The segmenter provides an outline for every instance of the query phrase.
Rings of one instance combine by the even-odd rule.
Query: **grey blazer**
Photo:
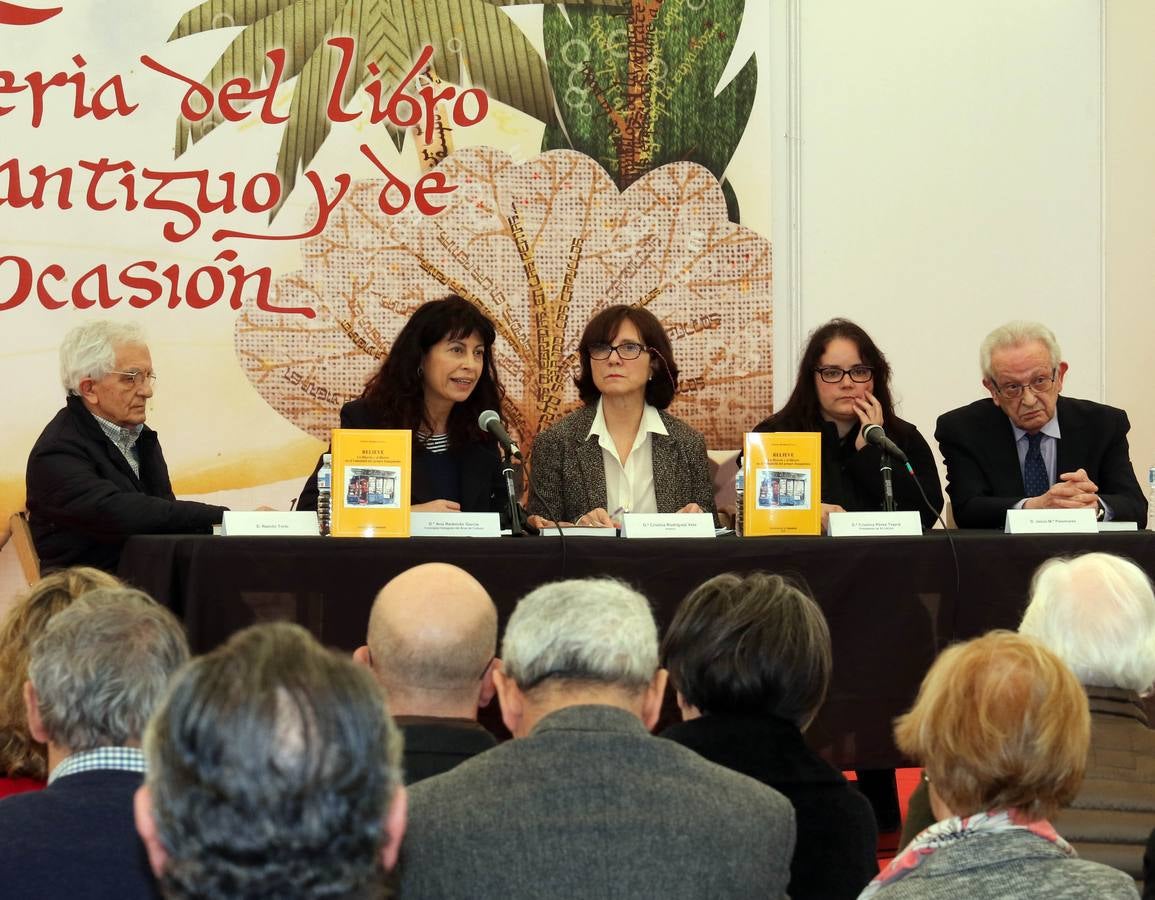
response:
[[[612,706],[588,705],[563,708],[543,718],[528,737],[504,743],[409,789],[409,824],[402,847],[399,895],[407,900],[590,898],[688,900],[784,897],[795,840],[794,810],[783,796],[767,786],[709,762],[687,748],[650,735],[634,715]]]
[[[602,450],[596,437],[587,437],[596,415],[596,406],[585,406],[560,420],[535,438],[531,453],[531,493],[528,506],[529,513],[571,523],[594,508],[607,508],[607,495]],[[666,436],[654,434],[651,442],[655,497],[659,513],[674,513],[692,501],[708,512],[714,512],[714,492],[703,435],[675,417],[659,409],[659,415],[668,432]]]

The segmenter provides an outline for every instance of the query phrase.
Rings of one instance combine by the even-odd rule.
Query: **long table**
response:
[[[615,538],[363,539],[261,537],[138,536],[128,541],[118,573],[174,610],[186,624],[194,652],[206,652],[243,627],[260,621],[289,620],[302,624],[327,645],[350,651],[363,642],[369,610],[377,590],[399,571],[426,561],[452,562],[471,572],[494,596],[502,629],[519,597],[548,580],[599,575],[617,577],[639,588],[652,602],[659,627],[666,627],[683,595],[700,582],[720,572],[762,570],[799,576],[809,584],[828,619],[833,641],[834,676],[827,702],[808,732],[808,741],[834,764],[844,768],[880,768],[905,764],[892,742],[892,719],[908,708],[930,663],[944,645],[997,628],[1016,628],[1034,569],[1048,557],[1097,549],[1131,557],[1149,572],[1155,571],[1155,536],[1145,532],[1086,535],[1010,536],[992,532],[935,532],[917,538],[848,538],[804,537],[628,540]]]

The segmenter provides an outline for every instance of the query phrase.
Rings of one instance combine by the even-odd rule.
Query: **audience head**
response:
[[[983,382],[995,404],[1004,412],[1015,426],[1032,433],[1039,431],[1053,416],[1068,365],[1062,361],[1059,344],[1050,329],[1040,323],[1027,321],[1011,321],[989,333],[980,347],[980,364],[983,375]]]
[[[384,427],[422,431],[429,427],[428,412],[430,406],[449,401],[453,403],[448,422],[449,439],[454,445],[491,440],[477,426],[478,415],[487,408],[500,412],[503,395],[494,359],[495,326],[477,307],[459,296],[452,295],[442,299],[424,303],[415,310],[397,335],[381,368],[368,380],[362,395],[371,411]]]
[[[1090,738],[1090,721],[1087,698],[1073,673],[1054,653],[1029,637],[997,630],[975,640],[950,647],[939,656],[924,679],[913,708],[896,721],[895,734],[898,749],[923,764],[930,783],[932,804],[938,818],[1015,807],[1030,821],[1048,818],[1073,799],[1083,779]]]
[[[818,712],[828,689],[832,666],[830,633],[821,609],[802,587],[781,576],[757,572],[743,577],[730,573],[714,576],[690,593],[681,603],[662,642],[662,659],[686,717],[702,714],[773,715],[804,729]]]
[[[226,644],[190,663],[178,674],[145,736],[148,776],[136,799],[137,824],[166,897],[269,897],[288,898],[361,896],[395,862],[405,823],[405,796],[400,775],[401,738],[388,715],[382,693],[367,669],[321,646],[299,626],[277,623],[254,626],[234,635]]]
[[[522,598],[511,616],[502,641],[502,665],[495,675],[504,721],[516,737],[524,736],[545,713],[577,703],[603,703],[631,709],[650,727],[656,722],[665,685],[665,672],[658,670],[658,633],[647,599],[620,581],[602,578],[553,582],[538,588]]]
[[[884,427],[890,432],[895,427],[895,416],[890,384],[891,369],[884,355],[871,338],[859,325],[847,319],[835,318],[818,327],[811,333],[801,358],[793,392],[774,418],[817,425],[824,421],[859,421],[850,400],[863,397],[868,391],[879,401],[883,412]],[[841,380],[829,383],[822,378],[821,369],[844,369]],[[870,376],[862,380],[854,380],[866,374],[868,368]]]
[[[135,324],[102,320],[96,320],[75,327],[67,333],[60,347],[60,373],[63,386],[68,394],[80,397],[86,407],[97,416],[124,427],[132,427],[145,423],[147,401],[153,394],[154,375],[150,353],[142,330]]]
[[[431,563],[410,568],[389,581],[377,595],[369,618],[367,645],[355,652],[355,658],[370,667],[385,690],[393,716],[412,715],[475,718],[478,705],[485,706],[493,696],[492,670],[496,652],[497,630],[497,610],[485,588],[465,570],[449,564]]]
[[[654,315],[642,306],[613,305],[595,315],[586,326],[579,344],[581,372],[575,381],[582,401],[588,405],[594,405],[603,393],[643,393],[645,402],[659,409],[667,409],[677,392],[679,370],[674,360],[671,345],[665,329]],[[622,344],[639,345],[642,349],[639,356],[629,359],[630,349]],[[592,358],[606,352],[609,347],[620,348],[601,359]],[[618,377],[606,380],[611,372]]]
[[[1058,655],[1084,685],[1120,688],[1146,693],[1155,681],[1155,596],[1150,579],[1134,562],[1106,553],[1089,553],[1080,556],[1047,560],[1036,572],[1032,583],[1031,598],[1018,632],[1036,639]]]
[[[148,719],[159,702],[173,673],[188,659],[189,651],[183,628],[172,614],[140,591],[124,588],[102,588],[89,591],[50,619],[42,635],[31,645],[26,695],[31,735],[67,755],[106,746],[123,746],[139,743]]]
[[[0,627],[0,775],[10,777],[46,778],[47,760],[44,745],[33,740],[28,730],[27,709],[24,698],[24,686],[28,676],[29,647],[43,632],[49,620],[79,596],[92,589],[119,587],[121,583],[111,574],[89,567],[75,567],[51,573],[41,578],[9,611]]]

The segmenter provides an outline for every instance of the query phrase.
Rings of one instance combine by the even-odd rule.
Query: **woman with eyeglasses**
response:
[[[487,409],[500,410],[503,394],[493,358],[495,327],[485,315],[463,298],[453,295],[418,306],[397,335],[383,364],[368,380],[360,398],[346,403],[340,410],[340,428],[409,429],[412,433],[413,453],[410,498],[412,511],[437,512],[498,512],[508,519],[507,494],[496,440],[477,426],[478,414]],[[316,510],[318,464],[301,492],[297,509]]]
[[[713,489],[703,435],[665,411],[677,391],[678,373],[666,331],[653,314],[642,308],[615,304],[602,311],[588,323],[580,341],[581,372],[576,382],[584,406],[539,434],[534,442],[531,459],[532,491],[528,505],[531,524],[546,528],[556,523],[596,527],[618,527],[622,512],[657,513],[714,512]]]
[[[865,440],[862,429],[871,424],[882,426],[886,435],[905,452],[916,475],[913,479],[897,461],[893,469],[893,491],[897,510],[918,510],[925,528],[933,527],[944,501],[937,469],[930,447],[914,425],[897,417],[891,400],[889,364],[866,332],[852,321],[839,318],[825,323],[812,333],[800,363],[795,388],[783,408],[756,426],[755,432],[821,432],[822,467],[821,471],[822,527],[827,530],[829,512],[882,510],[884,485],[880,474],[881,450]],[[933,509],[927,507],[919,491],[920,484]]]

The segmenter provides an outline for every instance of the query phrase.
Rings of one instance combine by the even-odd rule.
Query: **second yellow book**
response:
[[[332,434],[332,535],[342,537],[409,537],[412,438],[410,430],[335,429]]]
[[[788,534],[816,535],[821,533],[821,435],[817,432],[746,433],[744,445],[744,533],[748,536]]]

